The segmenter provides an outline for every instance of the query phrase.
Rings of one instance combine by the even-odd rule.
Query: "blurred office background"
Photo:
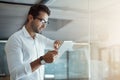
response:
[[[28,0],[20,0],[0,0],[0,53],[0,80],[9,80],[9,73],[7,68],[6,57],[4,51],[4,47],[5,43],[10,35],[11,35],[19,29],[24,22],[25,19],[29,8],[32,4],[41,2],[46,4],[51,9],[52,13],[49,19],[50,23],[46,29],[41,33],[46,36],[52,39],[58,39],[68,41],[66,40],[71,40],[75,42],[77,44],[74,44],[73,51],[67,50],[55,63],[51,64],[47,64],[45,67],[45,80],[120,80],[120,68],[119,70],[120,64],[120,36],[119,38],[120,30],[119,32],[120,28],[119,29],[120,23],[119,24],[120,18],[120,1],[118,0],[39,0]]]

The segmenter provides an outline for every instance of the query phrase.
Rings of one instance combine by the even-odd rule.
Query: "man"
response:
[[[50,15],[50,11],[48,7],[44,5],[39,5],[35,4],[37,5],[32,6],[29,11],[28,13],[27,20],[25,24],[22,29],[15,33],[9,38],[7,43],[6,44],[5,49],[7,57],[8,66],[10,74],[10,80],[43,80],[44,78],[44,63],[52,63],[54,61],[54,57],[58,54],[57,50],[61,42],[57,40],[55,41],[51,40],[40,34],[37,33],[39,33],[45,28],[48,21],[48,16]],[[44,55],[44,50],[47,49],[52,49],[52,51],[49,51],[45,54]]]

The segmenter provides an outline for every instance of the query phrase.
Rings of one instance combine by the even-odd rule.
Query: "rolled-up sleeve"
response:
[[[25,62],[27,63],[23,62],[23,55],[22,48],[22,44],[19,38],[18,40],[15,36],[11,36],[6,44],[5,49],[6,54],[7,58],[8,66],[11,78],[14,80],[17,80],[27,75],[30,75],[32,72],[30,64],[30,62]]]

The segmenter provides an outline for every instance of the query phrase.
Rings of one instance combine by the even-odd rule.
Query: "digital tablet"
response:
[[[58,57],[57,55],[58,58],[62,56],[64,52],[65,54],[65,51],[71,51],[73,46],[73,42],[71,41],[63,41],[61,45],[59,46],[58,51]]]

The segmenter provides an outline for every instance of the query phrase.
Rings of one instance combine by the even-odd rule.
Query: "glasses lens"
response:
[[[38,18],[37,16],[38,21],[39,19],[41,23],[42,21],[42,23],[47,25],[48,23],[49,25],[49,22],[44,20],[45,19]]]

